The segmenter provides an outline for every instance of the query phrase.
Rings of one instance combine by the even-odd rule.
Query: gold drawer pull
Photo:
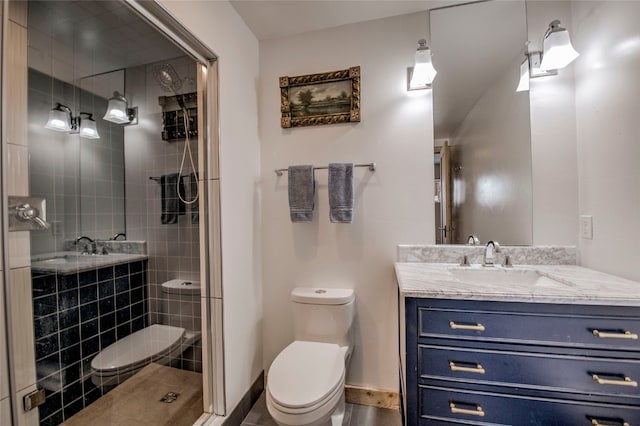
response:
[[[467,367],[456,365],[454,361],[449,361],[449,364],[451,371],[467,372],[472,373],[485,374],[485,370],[482,366],[482,365],[477,363],[475,367]]]
[[[597,337],[602,338],[628,339],[633,340],[638,340],[638,334],[627,331],[623,332],[602,332],[596,329],[594,329],[592,333]]]
[[[633,387],[637,387],[638,383],[626,376],[622,379],[604,379],[600,378],[597,374],[592,374],[593,380],[599,384],[608,385],[615,385]]]
[[[467,330],[480,331],[485,331],[485,327],[482,324],[478,323],[474,325],[472,324],[458,324],[453,321],[450,321],[449,324],[451,329]]]
[[[464,409],[456,407],[455,403],[451,402],[450,403],[450,407],[451,413],[456,414],[462,414],[478,416],[483,417],[485,414],[481,406],[477,405],[475,410],[469,409]]]
[[[615,421],[615,424],[610,421],[604,421],[593,418],[592,417],[591,422],[593,426],[630,426],[629,423],[623,420],[619,421]]]

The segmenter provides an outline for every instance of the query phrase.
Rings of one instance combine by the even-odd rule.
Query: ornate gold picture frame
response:
[[[287,128],[305,126],[351,122],[360,122],[360,66],[355,66],[348,69],[323,73],[298,76],[286,76],[280,77],[281,103],[281,128]]]

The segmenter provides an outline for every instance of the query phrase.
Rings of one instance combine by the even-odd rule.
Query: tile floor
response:
[[[200,374],[151,363],[135,375],[72,417],[60,426],[191,426],[202,413],[202,378]],[[180,394],[177,400],[169,404],[160,402],[160,398],[170,391]]]
[[[346,404],[345,417],[343,422],[343,426],[401,426],[401,417],[399,411],[355,404]],[[278,426],[269,414],[266,406],[264,392],[244,420],[241,426]]]

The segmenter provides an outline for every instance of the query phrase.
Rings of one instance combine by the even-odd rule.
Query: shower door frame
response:
[[[218,56],[206,45],[195,36],[161,5],[155,1],[133,0],[122,0],[157,30],[175,43],[197,62],[198,120],[198,149],[200,209],[200,217],[206,219],[200,222],[200,264],[202,315],[203,377],[203,406],[204,414],[196,424],[204,424],[209,418],[205,414],[224,416],[226,412],[226,406],[224,388],[224,364],[222,310],[222,270],[219,176],[218,71]]]
[[[185,51],[197,64],[198,118],[198,190],[202,197],[199,205],[200,225],[200,271],[202,315],[203,415],[194,424],[205,424],[213,417],[226,415],[224,387],[224,377],[221,268],[222,260],[220,239],[221,235],[219,182],[218,58],[212,50],[198,39],[163,7],[155,1],[133,0],[120,0],[158,31]],[[5,286],[0,286],[4,299],[9,390],[11,417],[14,424],[20,419],[19,408],[22,404],[16,394],[13,361],[16,355],[12,341],[11,307],[9,289],[10,280],[9,259],[7,175],[8,164],[7,153],[7,87],[12,76],[7,74],[6,64],[8,55],[7,36],[9,20],[9,4],[16,0],[0,0],[2,11],[2,68],[0,93],[2,97],[0,132],[1,136],[0,169],[2,179],[0,195],[0,225],[2,274]]]

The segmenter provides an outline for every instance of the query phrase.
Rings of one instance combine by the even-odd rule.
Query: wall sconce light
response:
[[[79,119],[80,123],[79,128],[79,135],[84,138],[91,139],[99,139],[100,137],[97,130],[95,120],[93,119],[93,115],[89,113],[81,112]],[[87,118],[81,118],[84,114]]]
[[[431,52],[426,43],[426,39],[420,39],[418,42],[418,46],[414,58],[414,66],[407,69],[407,90],[418,90],[430,88],[437,72],[433,66],[431,56]]]
[[[96,124],[91,113],[81,112],[78,117],[74,117],[71,110],[68,106],[58,103],[56,103],[55,107],[50,110],[47,123],[45,124],[45,128],[56,131],[69,133],[72,134],[77,134],[81,137],[89,139],[99,139],[100,137],[97,131]],[[82,119],[83,115],[87,117],[86,119]]]
[[[137,107],[129,108],[127,99],[116,91],[113,93],[113,97],[108,100],[108,104],[107,111],[102,119],[118,124],[138,124],[137,111]]]
[[[560,26],[560,20],[555,20],[550,23],[543,40],[543,49],[542,62],[539,68],[544,71],[551,70],[563,69],[579,56],[579,53],[575,51],[571,43],[568,30]]]
[[[71,132],[76,130],[75,120],[72,115],[71,109],[68,107],[59,103],[56,103],[55,107],[50,110],[48,120],[46,124],[45,123],[45,128],[56,131],[63,132]]]
[[[520,79],[516,92],[529,90],[529,82],[530,78],[534,78],[553,75],[557,75],[557,70],[564,68],[579,56],[579,53],[574,50],[570,40],[568,31],[564,28],[560,26],[560,20],[554,20],[550,24],[543,38],[543,52],[537,51],[525,53],[526,58],[520,67]]]

